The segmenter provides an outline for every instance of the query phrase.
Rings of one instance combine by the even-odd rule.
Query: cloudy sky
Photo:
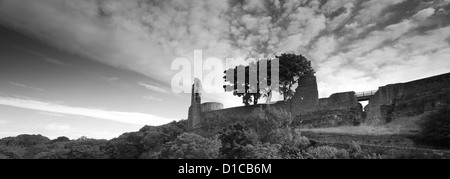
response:
[[[336,92],[373,90],[383,85],[408,81],[444,73],[450,72],[450,0],[229,0],[7,0],[0,0],[0,137],[22,134],[42,134],[52,138],[64,135],[74,139],[83,136],[108,139],[140,128],[144,125],[159,125],[175,120],[186,119],[190,100],[189,94],[174,94],[170,86],[172,78],[177,72],[171,70],[172,60],[181,57],[192,59],[194,50],[202,50],[204,59],[211,57],[222,59],[228,58],[269,57],[283,53],[301,53],[309,58],[317,72],[320,96],[325,98]],[[228,107],[240,105],[240,99],[228,94],[204,97],[206,101],[221,101]]]

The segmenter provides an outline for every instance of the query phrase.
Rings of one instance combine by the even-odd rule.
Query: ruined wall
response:
[[[190,106],[188,116],[188,128],[189,130],[197,128],[199,125],[200,127],[200,121],[202,117],[201,107],[200,104],[195,104]]]
[[[191,105],[189,109],[188,118],[188,130],[194,129],[200,126],[201,119],[202,115],[201,96],[202,87],[201,82],[197,79],[195,79],[194,82],[193,86],[192,84],[191,101]]]
[[[310,129],[315,128],[327,128],[331,127],[350,126],[355,126],[360,124],[362,119],[361,112],[357,111],[349,110],[343,110],[337,109],[335,110],[325,109],[323,110],[319,110],[295,116],[291,126],[298,128],[306,128]]]
[[[354,92],[349,92],[333,94],[329,98],[319,99],[318,96],[317,81],[315,75],[309,75],[299,79],[299,85],[296,90],[295,94],[292,99],[285,101],[281,101],[271,105],[264,104],[224,109],[222,104],[218,103],[210,103],[200,104],[201,101],[196,101],[196,95],[193,95],[193,101],[189,113],[190,124],[191,128],[197,128],[203,125],[211,123],[218,124],[220,121],[211,122],[205,121],[206,117],[210,119],[225,120],[233,118],[244,118],[247,116],[252,114],[255,109],[260,108],[265,109],[270,106],[278,109],[285,110],[295,116],[295,120],[293,124],[299,127],[306,126],[313,128],[328,127],[332,127],[352,125],[356,125],[361,122],[363,115],[362,108],[357,100]],[[195,89],[193,86],[193,94]]]
[[[258,104],[260,105],[255,105],[240,107],[231,108],[214,111],[207,112],[208,114],[212,114],[220,116],[228,116],[226,117],[235,116],[240,116],[245,117],[246,115],[250,115],[254,110],[260,107],[266,107],[269,105],[262,104]]]
[[[297,88],[293,97],[289,102],[290,107],[289,111],[295,116],[296,115],[302,114],[313,111],[317,110],[319,103],[318,90],[316,77],[313,75],[308,75],[299,79],[298,83],[299,85]]]
[[[320,107],[321,109],[336,110],[336,109],[345,110],[354,108],[357,109],[362,108],[360,104],[357,100],[356,97],[355,92],[346,92],[342,93],[339,93],[333,94],[328,98],[324,98],[319,100]]]
[[[354,92],[346,92],[342,93],[337,93],[332,95],[328,98],[323,98],[319,100],[319,106],[317,110],[295,116],[294,125],[304,128],[324,128],[329,127],[350,126],[359,125],[363,120],[363,115],[362,106],[357,100]]]
[[[366,113],[366,123],[376,125],[388,123],[398,118],[415,116],[432,111],[446,104],[450,104],[450,73],[405,83],[394,84],[380,87],[376,94],[370,100],[365,109]]]

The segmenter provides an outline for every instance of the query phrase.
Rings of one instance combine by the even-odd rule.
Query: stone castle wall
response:
[[[289,109],[286,110],[290,111],[293,115],[305,114],[303,113],[311,112],[317,110],[317,109],[319,105],[319,99],[317,83],[316,77],[313,75],[308,75],[299,79],[298,84],[299,84],[295,92],[295,94],[291,100],[289,100]]]
[[[213,102],[208,102],[210,103],[205,103],[201,104],[201,111],[202,113],[212,111],[222,110],[224,108],[223,105],[224,104]]]
[[[405,83],[393,84],[385,86],[379,88],[378,92],[371,99],[365,109],[367,115],[366,120],[367,123],[376,125],[388,123],[398,118],[415,116],[429,112],[439,108],[439,107],[450,103],[450,73],[441,75]]]
[[[345,92],[343,93],[339,93],[333,94],[328,98],[324,98],[319,100],[319,103],[320,109],[336,110],[337,109],[342,110],[346,110],[354,108],[357,109],[361,109],[362,111],[362,107],[361,104],[357,101],[356,97],[355,92]]]
[[[293,98],[287,101],[281,101],[271,105],[264,104],[224,109],[220,103],[209,103],[201,104],[199,90],[194,89],[196,85],[193,86],[193,100],[189,112],[189,122],[192,129],[201,126],[202,117],[206,114],[215,116],[219,116],[224,119],[230,116],[244,117],[251,114],[256,109],[260,107],[265,108],[269,106],[284,110],[291,113],[295,119],[294,124],[300,126],[307,126],[312,128],[329,127],[336,127],[346,125],[355,125],[365,121],[366,124],[375,125],[388,123],[400,117],[405,117],[416,116],[439,108],[439,107],[450,103],[450,73],[405,83],[393,84],[381,87],[371,99],[363,112],[361,104],[357,100],[355,92],[336,93],[327,98],[318,99],[318,94],[316,77],[312,75],[299,79],[299,85]]]
[[[280,101],[274,104],[263,104],[248,106],[223,109],[223,106],[219,103],[205,103],[200,105],[196,103],[191,105],[189,119],[193,120],[192,124],[194,129],[199,126],[201,122],[207,122],[202,118],[205,116],[217,116],[222,119],[224,119],[238,116],[242,118],[252,114],[254,110],[260,108],[264,109],[270,106],[279,109],[284,110],[290,113],[294,116],[300,116],[308,121],[308,122],[313,121],[333,120],[333,122],[321,122],[319,123],[328,126],[352,125],[356,121],[360,121],[362,117],[362,108],[356,99],[355,93],[353,92],[340,93],[331,95],[330,98],[319,99],[318,94],[317,81],[315,75],[309,75],[299,79],[299,85],[296,90],[295,94],[292,99],[285,101]],[[316,114],[327,114],[327,116],[319,115]],[[308,125],[312,127],[317,125]]]

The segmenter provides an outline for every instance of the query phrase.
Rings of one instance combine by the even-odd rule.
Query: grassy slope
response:
[[[380,135],[403,134],[415,134],[420,130],[419,125],[421,119],[424,115],[409,117],[405,117],[397,119],[391,123],[380,126],[369,126],[365,125],[355,126],[347,126],[328,128],[306,129],[301,129],[301,131],[306,131],[324,133],[337,133],[342,134],[365,135]]]

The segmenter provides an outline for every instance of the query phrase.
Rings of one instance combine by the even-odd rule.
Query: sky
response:
[[[409,81],[450,72],[450,0],[228,0],[32,0],[0,0],[0,138],[22,134],[40,134],[53,138],[64,136],[75,139],[82,136],[110,139],[123,133],[137,130],[145,125],[160,125],[176,120],[186,119],[190,102],[190,94],[174,94],[171,88],[171,80],[178,71],[170,69],[175,58],[193,59],[194,50],[202,50],[204,59],[211,57],[220,59],[233,58],[256,58],[271,57],[285,53],[303,54],[311,61],[316,72],[320,97],[327,97],[336,92],[354,91],[358,92],[374,90],[383,85]],[[240,99],[229,94],[212,94],[203,96],[203,101],[223,102],[226,108],[242,105]]]

